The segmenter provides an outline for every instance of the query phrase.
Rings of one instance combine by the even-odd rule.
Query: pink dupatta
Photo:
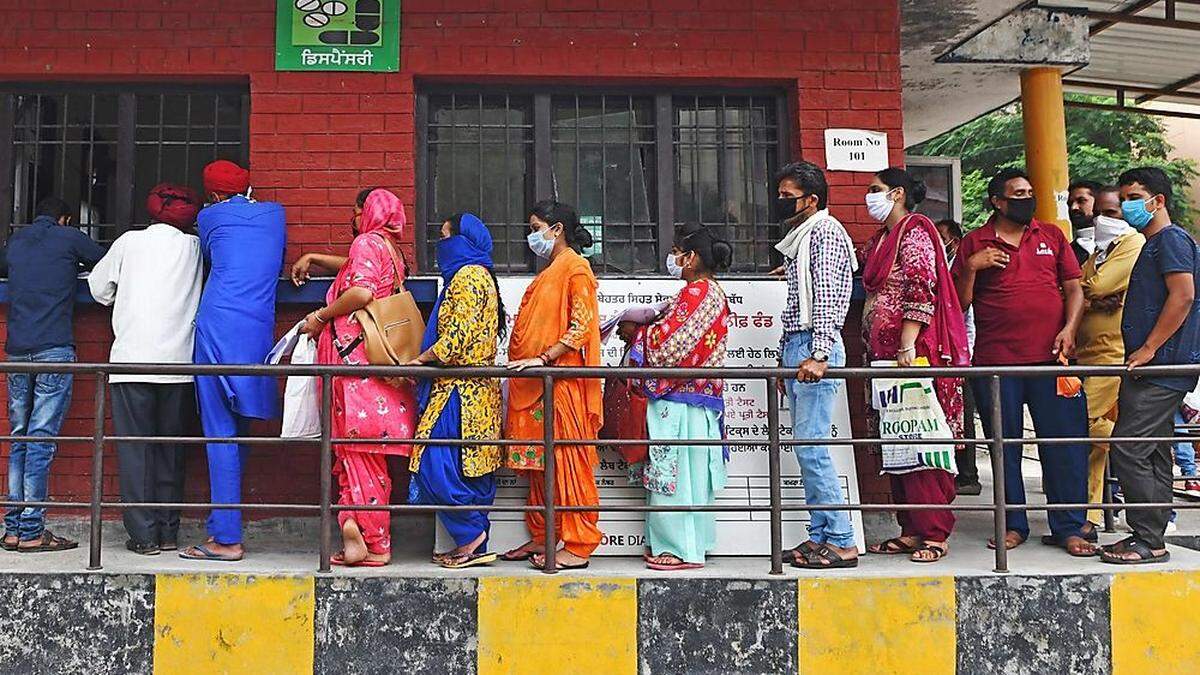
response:
[[[928,217],[912,212],[895,226],[883,239],[879,246],[868,253],[863,275],[864,286],[868,293],[875,293],[882,289],[892,271],[898,256],[900,243],[906,231],[911,227],[924,229],[934,241],[936,274],[935,307],[930,324],[921,331],[917,341],[917,354],[925,354],[941,362],[930,365],[966,366],[971,362],[963,312],[949,269],[936,227]]]

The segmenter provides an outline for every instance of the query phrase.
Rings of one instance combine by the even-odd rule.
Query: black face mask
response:
[[[1069,220],[1074,230],[1092,227],[1093,225],[1094,218],[1086,215],[1080,210],[1076,209],[1069,210]]]
[[[774,221],[781,223],[791,218],[796,215],[796,204],[802,197],[777,197],[774,203]]]
[[[1028,198],[1015,198],[1007,199],[1007,210],[1003,213],[1007,218],[1020,225],[1027,225],[1033,220],[1036,207],[1036,200],[1033,196]]]

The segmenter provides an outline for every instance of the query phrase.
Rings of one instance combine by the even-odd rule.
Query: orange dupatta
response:
[[[586,327],[585,340],[582,350],[570,350],[554,363],[560,366],[600,366],[600,338],[596,280],[588,262],[573,250],[561,254],[535,278],[525,292],[513,328],[509,345],[509,360],[533,358],[563,338],[570,327],[572,302],[585,302],[591,311],[591,319]],[[555,390],[557,438],[596,438],[603,421],[602,384],[598,378],[557,380]],[[540,424],[533,435],[534,429],[513,417],[531,416],[539,420],[543,390],[540,378],[513,378],[509,379],[509,438],[541,438]],[[573,426],[582,434],[575,435]]]

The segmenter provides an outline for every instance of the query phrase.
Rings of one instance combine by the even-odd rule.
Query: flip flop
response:
[[[219,554],[210,550],[202,543],[183,550],[178,553],[179,557],[183,559],[192,560],[226,562],[237,562],[243,560],[243,555],[233,555]],[[198,554],[191,552],[195,550]]]
[[[486,565],[496,561],[499,555],[494,553],[474,553],[462,555],[450,556],[439,563],[440,566],[447,569],[463,569],[475,566]]]
[[[646,559],[646,566],[650,569],[660,571],[671,571],[682,570],[701,569],[705,565],[698,563],[689,563],[673,555],[666,554],[680,561],[677,563],[661,563],[655,562],[651,559]],[[655,557],[666,557],[664,556],[652,556]]]
[[[0,540],[0,549],[7,551],[17,551],[19,546],[19,540],[15,543],[9,543],[3,540]]]
[[[1006,550],[1012,550],[1020,546],[1026,542],[1027,538],[1025,537],[1020,538],[1016,543],[1011,546],[1007,546],[1007,534],[1014,531],[1006,531],[1005,542]],[[987,547],[992,550],[995,550],[996,546],[994,539],[989,539],[987,543]]]
[[[519,548],[499,555],[498,559],[505,562],[521,562],[529,560],[535,555],[535,552],[527,550],[523,551]]]
[[[558,563],[555,568],[557,571],[578,570],[587,569],[591,560],[585,560],[584,562],[577,564],[566,564]],[[539,570],[543,570],[545,565],[539,565],[535,563],[531,563],[532,567]]]

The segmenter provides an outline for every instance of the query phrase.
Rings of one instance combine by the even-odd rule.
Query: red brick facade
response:
[[[484,0],[454,4],[443,0],[405,0],[402,5],[401,72],[394,74],[293,73],[274,71],[275,3],[267,0],[40,0],[36,3],[0,0],[0,78],[11,80],[248,81],[251,93],[250,156],[256,194],[285,203],[289,220],[289,260],[303,252],[336,250],[345,245],[347,209],[360,185],[386,185],[395,188],[411,210],[416,198],[414,166],[414,91],[417,78],[459,82],[678,84],[722,86],[769,85],[789,92],[794,154],[822,164],[826,126],[871,128],[888,132],[892,163],[903,163],[899,51],[899,8],[895,0],[750,0],[738,4],[720,0]],[[315,453],[302,449],[255,450],[245,482],[248,500],[315,500],[318,485]],[[871,231],[861,197],[867,177],[861,174],[831,173],[831,208],[861,241]],[[86,496],[90,460],[88,445],[61,448],[50,491],[57,500]],[[81,306],[76,328],[82,361],[104,361],[110,336],[106,311]],[[66,434],[90,434],[94,381],[78,383]],[[194,452],[189,495],[204,497],[202,454]],[[116,495],[115,461],[106,461],[105,493]],[[864,479],[875,473],[872,466],[859,466]],[[865,484],[865,497],[880,496]],[[281,310],[289,317],[303,310]]]

